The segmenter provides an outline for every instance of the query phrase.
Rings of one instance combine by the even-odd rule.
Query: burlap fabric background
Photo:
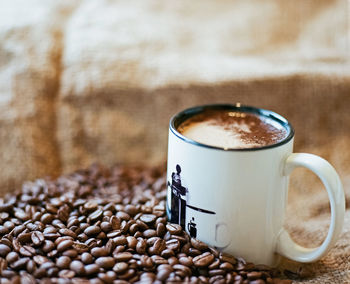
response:
[[[349,2],[326,0],[287,1],[282,0],[228,1],[77,1],[1,0],[0,5],[0,174],[1,193],[19,186],[24,180],[46,175],[56,175],[86,166],[95,161],[109,165],[117,162],[128,163],[158,164],[166,159],[167,127],[170,116],[183,108],[198,104],[217,102],[239,102],[271,109],[282,114],[292,122],[296,131],[296,151],[315,153],[329,160],[340,173],[347,196],[350,190],[350,83],[349,46]],[[287,224],[294,237],[302,244],[309,246],[320,244],[326,234],[329,218],[329,209],[326,195],[319,181],[311,174],[303,170],[298,170],[292,175]],[[306,267],[316,272],[313,277],[300,283],[350,283],[350,215],[347,211],[343,235],[336,246],[325,259]],[[293,263],[284,263],[290,270],[297,271],[299,266]]]

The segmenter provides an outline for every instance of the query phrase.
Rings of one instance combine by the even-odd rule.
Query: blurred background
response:
[[[315,153],[328,159],[340,173],[345,187],[350,187],[350,125],[349,2],[345,0],[307,0],[289,1],[285,0],[185,1],[120,1],[2,0],[0,6],[0,165],[0,186],[2,193],[18,187],[24,181],[47,175],[55,176],[98,162],[107,165],[118,163],[155,165],[164,163],[166,159],[168,123],[171,116],[182,109],[195,105],[218,102],[247,104],[274,110],[289,119],[296,129],[295,150]],[[299,186],[296,178],[293,185],[301,190],[306,187],[304,182]],[[318,182],[310,173],[311,187]]]

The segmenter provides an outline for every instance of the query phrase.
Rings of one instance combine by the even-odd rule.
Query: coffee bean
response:
[[[176,224],[169,223],[166,225],[166,229],[173,235],[178,235],[182,233],[182,227],[180,225]]]
[[[6,256],[11,250],[11,248],[6,245],[2,244],[0,244],[0,256],[2,257],[6,257]]]
[[[35,249],[29,246],[25,245],[25,246],[20,247],[19,252],[21,255],[25,256],[30,257],[35,254]]]
[[[46,214],[42,215],[41,220],[42,223],[47,224],[51,223],[54,219],[54,215],[48,213],[44,213]]]
[[[147,246],[147,244],[145,240],[143,239],[139,239],[136,246],[136,252],[140,254],[144,254],[146,250]]]
[[[139,211],[139,210],[136,206],[128,204],[129,205],[126,205],[124,209],[126,213],[130,215],[131,216],[135,216]]]
[[[157,239],[153,245],[154,246],[150,247],[148,251],[149,251],[150,255],[158,254],[156,255],[158,255],[165,249],[166,245],[165,241],[161,239]]]
[[[179,241],[175,239],[170,239],[172,240],[166,241],[166,247],[169,249],[173,250],[174,252],[178,251],[178,250],[180,247],[180,243]]]
[[[155,230],[153,229],[148,229],[144,231],[143,234],[144,237],[149,238],[153,237],[157,235]]]
[[[97,262],[95,263],[101,267],[101,268],[108,269],[113,267],[115,263],[115,261],[113,257],[101,257],[97,258],[95,262]],[[132,256],[131,253],[130,255]],[[121,261],[123,261],[122,259]]]
[[[116,216],[121,220],[126,220],[126,221],[130,220],[131,216],[130,218],[130,215],[125,212],[119,211]]]
[[[17,238],[18,241],[22,244],[24,244],[30,241],[32,236],[32,233],[28,232],[27,228],[26,230],[19,234]]]
[[[12,252],[14,251],[10,252],[9,252],[6,257],[6,261],[9,263],[12,263],[18,260],[19,258],[19,256],[17,252]],[[0,253],[1,251],[1,244],[0,246]],[[3,255],[0,256],[4,257]]]
[[[164,264],[168,264],[168,261],[162,257],[157,255],[153,255],[151,258],[156,265]]]
[[[164,224],[162,223],[158,223],[160,224],[157,224],[156,230],[157,236],[162,237],[163,237],[166,232],[166,228]]]
[[[39,231],[33,231],[31,235],[31,239],[34,245],[36,246],[40,246],[45,240],[43,233]]]
[[[97,258],[103,256],[107,256],[108,254],[107,250],[104,248],[98,247],[94,247],[96,248],[91,249],[91,255]]]
[[[88,210],[89,211],[93,211],[97,209],[98,205],[96,202],[92,201],[89,201],[84,204],[84,208]]]
[[[85,270],[84,266],[82,262],[77,260],[75,260],[70,263],[70,269],[75,272],[76,275],[83,275],[85,274]]]
[[[56,261],[56,265],[61,269],[66,269],[70,267],[71,259],[67,256],[63,256],[59,257]]]
[[[230,263],[229,262],[225,262],[221,264],[220,265],[220,269],[223,269],[227,271],[231,271],[234,270],[234,266]]]
[[[69,240],[64,240],[57,245],[57,251],[60,252],[64,251],[71,247],[72,246],[74,242],[73,241],[68,239]]]
[[[207,249],[208,249],[208,245],[202,242],[197,239],[193,238],[191,238],[191,243],[193,247],[201,251],[203,251]]]
[[[141,221],[148,224],[153,223],[156,219],[157,217],[155,215],[151,214],[143,214],[140,218]]]
[[[32,273],[35,271],[36,267],[35,262],[33,260],[29,260],[26,265],[26,268],[27,272]]]
[[[75,249],[67,249],[69,250],[64,250],[66,251],[62,252],[62,255],[67,256],[71,258],[72,258],[72,259],[77,257],[78,253]]]
[[[85,266],[85,271],[87,275],[96,274],[99,272],[100,268],[100,266],[96,264],[90,264]]]
[[[262,273],[261,272],[253,271],[251,272],[250,272],[247,274],[247,278],[250,280],[254,280],[258,279],[262,277]]]
[[[12,263],[10,267],[14,269],[15,270],[19,270],[25,268],[27,263],[29,260],[29,258],[28,257],[24,257],[19,259],[13,263]]]
[[[161,264],[163,265],[159,265],[157,269],[157,279],[161,281],[165,281],[169,276],[170,274],[173,270],[172,266],[165,264]]]
[[[65,236],[69,236],[74,239],[77,237],[75,233],[71,230],[66,228],[61,228],[59,231],[60,234]]]
[[[219,259],[217,258],[215,258],[213,262],[208,266],[208,269],[213,270],[211,269],[216,269],[220,267],[220,263],[221,263]]]
[[[122,253],[118,253],[114,255],[114,259],[118,262],[122,262],[129,261],[133,257],[131,253],[129,252],[120,252]]]
[[[129,265],[125,262],[118,262],[114,265],[113,270],[114,271],[118,274],[123,274],[126,270],[127,272],[128,266]]]
[[[232,264],[233,265],[235,265],[237,262],[237,260],[232,256],[228,254],[224,253],[220,253],[220,256],[219,257],[222,262],[228,262]]]
[[[88,227],[84,230],[84,233],[89,236],[95,235],[99,233],[100,233],[101,229],[100,227],[96,226],[90,226]]]
[[[132,236],[128,236],[127,239],[127,244],[129,248],[134,249],[135,249],[138,242],[136,238]]]
[[[161,251],[161,256],[165,258],[169,258],[170,257],[175,256],[174,250],[173,252],[171,249],[163,249],[165,250]]]
[[[141,262],[142,267],[147,268],[152,268],[154,264],[153,263],[152,259],[149,256],[143,255],[140,260]]]
[[[213,262],[214,258],[214,255],[208,252],[206,252],[202,254],[193,258],[193,262],[196,267],[205,267],[209,265]]]
[[[49,261],[47,257],[39,255],[35,255],[33,258],[33,260],[34,260],[36,264],[41,265]]]
[[[179,263],[186,266],[191,267],[193,265],[193,261],[191,257],[182,257],[179,259]]]
[[[256,280],[250,280],[249,283],[252,284],[265,284],[266,282],[264,280],[260,279]],[[275,281],[274,283],[276,283]]]
[[[45,240],[42,246],[42,249],[44,253],[48,253],[49,251],[53,250],[55,246],[53,242],[49,240]]]

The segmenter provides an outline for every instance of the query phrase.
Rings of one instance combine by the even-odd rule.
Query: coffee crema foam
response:
[[[286,129],[276,121],[270,118],[247,112],[243,112],[223,110],[207,110],[191,117],[179,125],[177,129],[184,136],[197,142],[211,146],[221,147],[227,149],[241,149],[256,148],[275,144],[283,140],[287,135]]]

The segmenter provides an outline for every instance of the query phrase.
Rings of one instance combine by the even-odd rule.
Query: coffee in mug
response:
[[[290,123],[283,117],[271,111],[237,104],[238,105],[210,105],[191,108],[183,111],[174,116],[170,122],[168,147],[167,200],[167,216],[170,221],[181,225],[189,235],[218,248],[223,251],[256,263],[271,265],[277,264],[280,255],[301,262],[310,262],[320,259],[334,244],[342,230],[345,208],[345,200],[341,182],[334,168],[326,161],[318,156],[304,153],[293,153],[294,130]],[[328,234],[322,245],[316,248],[304,248],[293,241],[283,226],[287,199],[289,175],[297,167],[305,167],[314,172],[322,181],[327,191],[330,200],[331,214],[331,221]]]
[[[253,148],[270,145],[277,143],[284,139],[287,135],[287,132],[285,128],[274,120],[270,118],[247,112],[209,109],[193,116],[180,124],[177,129],[179,133],[180,133],[188,138],[203,144],[225,148],[237,148],[241,149],[248,148]]]

